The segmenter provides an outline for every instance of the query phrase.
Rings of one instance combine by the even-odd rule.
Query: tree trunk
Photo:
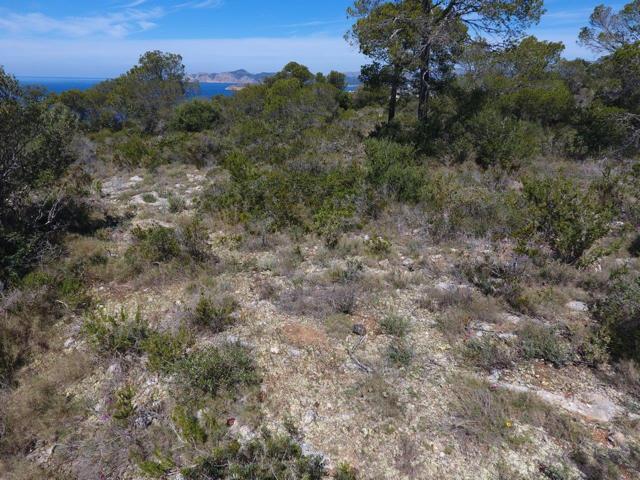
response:
[[[397,100],[398,91],[400,82],[400,72],[398,68],[394,68],[393,78],[392,78],[390,95],[388,109],[388,123],[390,123],[394,120],[396,112]]]
[[[431,67],[430,63],[431,51],[430,47],[425,48],[426,53],[423,57],[422,61],[423,65],[420,71],[420,84],[418,110],[418,120],[422,122],[426,121],[428,117],[428,112],[430,92],[431,76]]]
[[[425,29],[423,33],[423,49],[421,53],[420,83],[418,109],[418,120],[422,122],[426,121],[428,117],[428,107],[430,94],[431,74],[431,25],[433,6],[433,0],[422,0],[422,7],[425,18]]]

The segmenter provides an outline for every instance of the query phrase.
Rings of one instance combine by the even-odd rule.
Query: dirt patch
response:
[[[282,332],[288,343],[300,348],[310,347],[315,348],[329,348],[329,340],[325,333],[315,327],[298,323],[288,323],[282,327]]]

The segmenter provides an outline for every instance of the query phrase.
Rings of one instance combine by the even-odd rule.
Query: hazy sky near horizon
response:
[[[325,0],[320,2],[300,0],[43,0],[0,0],[0,65],[15,75],[86,77],[110,77],[120,74],[134,64],[144,51],[158,49],[182,54],[189,72],[215,72],[244,68],[253,72],[277,70],[292,59],[305,64],[315,71],[341,70],[357,72],[365,59],[342,38],[351,23],[345,13],[352,0]],[[594,56],[576,43],[578,30],[587,23],[590,12],[603,0],[546,0],[547,13],[539,25],[532,28],[531,33],[544,40],[563,41],[566,47],[565,54],[569,58]],[[625,2],[605,2],[616,9]]]

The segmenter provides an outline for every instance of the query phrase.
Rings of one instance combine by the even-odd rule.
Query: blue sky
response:
[[[159,49],[182,54],[189,72],[211,72],[245,68],[254,72],[277,70],[290,59],[307,64],[315,71],[338,69],[344,71],[357,71],[364,60],[342,37],[350,24],[345,12],[351,0],[325,0],[320,2],[304,0],[13,0],[0,0],[0,64],[16,75],[107,77],[117,75],[135,63],[140,54],[149,49]],[[546,0],[547,13],[540,24],[531,30],[538,38],[565,42],[567,57],[591,57],[590,53],[576,44],[577,32],[587,22],[590,12],[601,0]],[[615,7],[620,7],[624,2],[608,2]]]

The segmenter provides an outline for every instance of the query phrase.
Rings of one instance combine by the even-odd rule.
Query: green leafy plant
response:
[[[191,387],[215,396],[225,390],[237,389],[242,386],[250,386],[258,383],[259,379],[254,362],[246,348],[236,343],[230,343],[217,347],[207,347],[192,353],[176,364],[176,370],[184,382]]]
[[[213,332],[218,333],[223,331],[234,322],[233,313],[238,309],[239,305],[237,301],[232,296],[224,296],[212,298],[202,295],[198,301],[192,313],[193,322],[198,325],[210,328]]]
[[[109,353],[125,353],[132,351],[138,353],[142,351],[144,342],[149,337],[149,329],[142,316],[140,308],[136,311],[133,317],[122,307],[118,313],[111,313],[102,307],[90,314],[84,321],[83,330],[91,342],[98,350]]]

